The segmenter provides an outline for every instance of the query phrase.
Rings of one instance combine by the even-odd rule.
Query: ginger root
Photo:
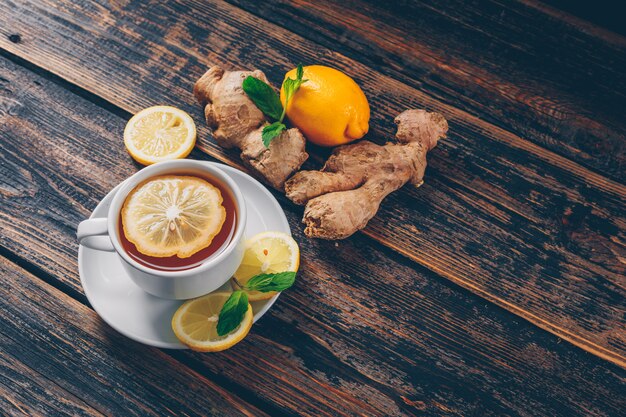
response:
[[[241,150],[242,161],[250,168],[253,174],[279,190],[283,190],[285,181],[301,166],[309,156],[305,151],[305,139],[298,129],[293,128],[285,131],[271,142],[269,148],[265,148],[261,136],[263,128],[267,123],[264,115],[248,97],[242,89],[243,80],[250,75],[268,83],[264,73],[258,70],[250,71],[225,71],[217,66],[213,66],[194,84],[194,95],[203,107],[207,123],[213,131],[213,135],[218,144],[225,148],[237,148]]]
[[[343,239],[362,229],[377,212],[381,202],[387,195],[403,186],[407,182],[418,185],[422,185],[426,162],[426,153],[436,146],[438,140],[445,137],[448,127],[447,121],[442,115],[421,110],[407,110],[396,117],[395,122],[398,126],[396,138],[399,143],[389,143],[382,146],[366,141],[337,148],[320,171],[300,171],[285,183],[286,196],[297,204],[306,204],[303,221],[306,226],[305,233],[308,237],[331,239]]]

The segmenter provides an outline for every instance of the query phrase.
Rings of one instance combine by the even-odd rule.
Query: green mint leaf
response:
[[[299,86],[298,81],[294,79],[288,78],[284,80],[283,86],[285,93],[285,103],[287,104]]]
[[[283,108],[278,95],[273,88],[261,80],[251,76],[249,76],[244,79],[242,86],[244,91],[257,107],[268,117],[272,120],[280,120],[283,112]]]
[[[244,288],[248,290],[254,290],[262,292],[279,291],[285,290],[291,287],[295,282],[296,272],[290,271],[286,272],[265,274],[259,274],[251,278],[246,284]]]
[[[302,80],[303,76],[303,68],[302,64],[298,64],[297,68],[296,77],[298,80]]]
[[[283,87],[285,94],[285,109],[288,103],[292,97],[302,84],[309,80],[303,80],[303,68],[302,64],[298,64],[296,72],[296,78],[294,79],[290,78],[286,78],[283,83]]]
[[[262,140],[265,147],[268,148],[271,142],[275,137],[279,136],[286,127],[284,124],[278,121],[264,127],[262,131]]]
[[[217,327],[217,333],[220,337],[226,335],[236,329],[242,321],[248,309],[248,299],[247,294],[243,291],[236,291],[232,293],[223,306],[220,312]]]

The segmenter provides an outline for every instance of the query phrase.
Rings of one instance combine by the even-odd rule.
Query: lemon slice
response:
[[[209,245],[222,228],[226,215],[220,190],[205,180],[191,176],[166,175],[153,178],[139,185],[128,196],[121,211],[123,230],[126,238],[135,245],[138,251],[145,255],[157,257],[167,257],[176,255],[181,258],[187,258]]]
[[[184,344],[193,350],[205,352],[215,352],[227,349],[239,342],[248,334],[253,322],[253,313],[250,304],[240,325],[230,333],[221,337],[217,333],[217,326],[220,310],[229,297],[229,293],[221,292],[210,294],[185,302],[175,313],[172,319],[172,328],[177,338]]]
[[[298,244],[289,234],[278,232],[264,232],[254,236],[246,242],[246,248],[242,262],[234,275],[236,280],[232,284],[234,289],[240,289],[239,285],[243,286],[254,276],[263,273],[274,273],[298,270],[300,257]],[[249,301],[265,300],[274,296],[276,292],[247,291]]]
[[[182,110],[169,106],[154,106],[143,110],[133,116],[128,122],[124,131],[124,142],[128,152],[136,161],[144,165],[148,165],[165,160],[178,159],[186,157],[194,147],[196,139],[196,128],[191,116]]]

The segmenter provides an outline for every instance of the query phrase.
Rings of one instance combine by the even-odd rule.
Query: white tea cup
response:
[[[233,275],[241,263],[245,249],[243,236],[246,223],[246,205],[242,194],[236,183],[225,173],[214,165],[199,161],[187,160],[175,160],[157,163],[139,171],[124,181],[113,198],[106,218],[91,218],[80,223],[77,230],[79,244],[92,249],[114,252],[118,254],[126,271],[134,282],[145,291],[158,297],[172,299],[189,299],[209,293],[219,288]],[[167,174],[207,176],[218,181],[223,188],[230,192],[235,204],[235,229],[229,242],[222,250],[196,266],[180,270],[164,270],[152,268],[136,261],[124,249],[120,240],[119,220],[123,205],[127,197],[137,186],[150,178]]]

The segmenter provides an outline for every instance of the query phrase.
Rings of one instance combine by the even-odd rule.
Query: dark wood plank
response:
[[[256,66],[266,71],[273,81],[280,80],[284,69],[296,62],[320,62],[338,67],[355,76],[370,98],[373,110],[373,139],[391,138],[393,116],[408,107],[422,107],[442,112],[451,122],[451,136],[431,154],[425,186],[418,190],[407,188],[389,197],[364,233],[458,284],[593,353],[624,366],[626,362],[625,326],[620,313],[624,308],[624,273],[626,269],[624,201],[626,187],[548,150],[389,77],[383,76],[358,62],[320,46],[227,4],[212,2],[151,4],[132,2],[121,5],[107,3],[53,4],[36,1],[0,4],[11,25],[0,29],[4,35],[21,34],[18,44],[0,36],[1,46],[131,112],[152,104],[165,102],[185,108],[201,121],[201,113],[190,94],[190,87],[209,62],[221,62],[233,67]],[[202,129],[200,148],[218,159],[238,163],[206,137],[206,129]]]
[[[567,20],[571,24],[579,27],[583,30],[589,30],[597,36],[606,36],[613,39],[613,33],[617,33],[626,36],[626,28],[620,18],[620,13],[619,4],[609,0],[600,0],[593,3],[572,2],[563,0],[544,0],[540,2],[530,1],[526,1],[526,3],[541,10],[546,13],[559,18]]]
[[[280,414],[329,415],[439,415],[443,413],[467,415],[530,415],[534,414],[613,415],[625,405],[618,394],[624,385],[624,370],[585,353],[462,290],[409,261],[392,259],[393,252],[361,236],[341,242],[307,240],[297,228],[299,217],[292,206],[286,205],[288,219],[302,248],[302,267],[295,288],[285,293],[270,313],[259,322],[243,342],[223,354],[176,353],[172,355],[211,380],[217,375],[233,387],[274,405]],[[1,245],[63,286],[81,292],[76,263],[75,226],[115,184],[137,168],[124,151],[121,136],[125,121],[52,83],[1,59],[7,78],[3,91],[16,90],[10,116],[5,116],[0,142],[2,149],[2,192],[6,203],[0,211]],[[114,346],[136,345],[116,337]]]
[[[30,274],[4,258],[0,257],[0,306],[2,349],[2,388],[10,391],[6,398],[12,403],[11,414],[74,414],[137,415],[238,415],[257,416],[266,414],[161,352],[130,341],[102,323],[94,311]]]
[[[622,109],[626,108],[626,40],[615,34],[609,39],[598,37],[534,7],[516,2],[503,3],[495,1],[468,3],[463,1],[391,2],[352,0],[338,3],[329,0],[293,2],[289,1],[254,2],[228,0],[240,7],[347,56],[366,63],[373,68],[483,119],[623,182],[626,178],[626,125]]]
[[[101,416],[105,415],[92,407],[37,371],[9,356],[3,349],[0,353],[0,409],[4,415],[11,416]],[[0,260],[0,265],[4,265],[4,260]],[[6,337],[3,333],[3,346]]]

